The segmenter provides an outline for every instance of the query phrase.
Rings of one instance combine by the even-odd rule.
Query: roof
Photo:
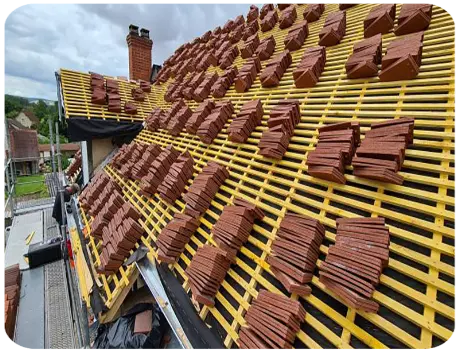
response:
[[[61,151],[78,151],[80,148],[79,144],[75,143],[64,143],[66,144],[61,144],[60,147]],[[51,145],[49,144],[39,144],[39,151],[41,152],[50,151],[51,149]]]
[[[40,122],[40,121],[35,115],[32,111],[24,109],[22,111],[30,120],[33,124],[39,124]]]
[[[39,157],[39,153],[37,131],[30,129],[18,129],[16,130],[10,130],[10,136],[11,154],[12,158],[18,158],[25,159],[29,158],[31,159]]]
[[[12,127],[14,129],[29,129],[23,125],[18,121],[13,118],[9,118],[11,119],[8,119],[8,124],[10,128]]]

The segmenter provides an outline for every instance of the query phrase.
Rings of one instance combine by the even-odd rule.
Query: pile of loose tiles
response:
[[[244,45],[241,49],[241,57],[245,59],[252,57],[260,44],[258,33],[256,33],[249,37],[245,40]]]
[[[292,51],[297,50],[301,48],[309,33],[308,26],[308,21],[302,21],[292,27],[284,39],[285,49]]]
[[[261,64],[260,60],[257,56],[253,56],[245,61],[244,65],[242,67],[239,71],[239,73],[235,80],[235,89],[237,93],[242,93],[250,89],[256,78],[261,69]]]
[[[381,62],[382,54],[382,37],[380,33],[371,37],[363,40],[354,44],[353,48],[353,52],[349,57],[345,65],[347,77],[351,79],[363,78],[376,76],[378,73],[378,66]]]
[[[234,108],[232,102],[228,100],[229,101],[220,101],[215,104],[215,108],[212,110],[211,114],[206,117],[199,127],[197,131],[197,135],[203,143],[210,144],[216,138],[218,134],[224,126],[228,119],[230,118],[234,111]]]
[[[268,130],[264,131],[259,142],[258,146],[260,150],[259,153],[264,156],[276,159],[281,159],[287,150],[291,136],[293,136],[295,127],[300,121],[300,117],[299,100],[286,99],[279,101],[277,106],[272,109],[268,121]]]
[[[293,72],[293,76],[296,88],[312,88],[317,84],[318,80],[324,69],[326,61],[326,49],[322,45],[317,47],[312,47],[305,50],[302,58],[300,62]]]
[[[282,11],[280,16],[279,23],[279,27],[280,29],[284,29],[290,27],[291,27],[297,18],[297,14],[295,6],[296,5],[290,4],[286,7],[283,7],[282,9],[278,6],[281,11]]]
[[[225,96],[228,90],[234,82],[235,79],[238,74],[238,70],[236,66],[234,66],[225,70],[225,72],[220,76],[219,77],[213,85],[211,89],[211,93],[214,98],[221,98]]]
[[[262,32],[266,32],[274,28],[279,19],[277,11],[274,8],[273,10],[268,12],[262,19],[260,26]]]
[[[337,11],[329,14],[326,19],[323,27],[319,33],[319,45],[328,47],[336,45],[340,43],[346,32],[346,11]]]
[[[122,265],[125,259],[130,255],[130,251],[134,249],[137,242],[144,234],[144,230],[137,222],[140,217],[139,212],[128,202],[122,203],[123,200],[121,196],[115,196],[113,203],[108,203],[108,207],[109,211],[103,215],[105,221],[101,237],[103,249],[100,255],[100,265],[97,269],[98,273],[109,275],[115,273]]]
[[[270,37],[265,37],[262,41],[261,39],[260,43],[255,52],[256,57],[261,61],[263,61],[267,60],[271,57],[275,50],[276,44],[274,37],[274,36],[271,35]]]
[[[143,177],[145,177],[148,173],[152,163],[158,157],[161,152],[161,148],[155,144],[150,144],[146,146],[146,147],[140,157],[137,161],[132,167],[131,174],[131,178],[134,180],[141,181]]]
[[[407,80],[415,78],[418,74],[421,65],[423,41],[424,32],[419,32],[417,33],[411,34],[395,40],[390,43],[387,48],[386,55],[383,57],[381,70],[379,77],[381,81],[388,81]]]
[[[345,166],[350,165],[353,156],[357,147],[360,143],[360,126],[356,120],[351,122],[347,122],[332,124],[319,128],[319,140],[314,151],[309,152],[307,157],[308,173],[312,176],[341,184],[345,184],[346,180],[344,176]]]
[[[16,264],[5,268],[5,330],[9,338],[12,340],[14,339],[16,321],[18,304],[19,304],[21,275],[20,271],[19,264]]]
[[[210,100],[205,100],[197,107],[188,120],[185,125],[185,128],[188,134],[196,134],[197,131],[200,125],[211,112],[215,107],[214,101]]]
[[[211,161],[201,171],[194,180],[187,193],[183,195],[183,199],[186,203],[185,210],[185,214],[192,216],[196,218],[200,217],[209,207],[213,198],[221,186],[229,176],[228,170],[223,166],[215,162]]]
[[[403,177],[397,174],[403,165],[406,149],[413,141],[414,118],[401,118],[372,124],[370,131],[366,132],[365,138],[356,152],[356,156],[352,162],[354,175],[358,176],[396,184],[403,184]]]
[[[227,130],[229,140],[235,142],[242,143],[246,142],[248,138],[258,125],[260,125],[262,120],[263,114],[263,109],[262,104],[260,99],[256,99],[248,102],[243,105],[238,113],[229,126]]]
[[[211,88],[217,80],[218,78],[218,74],[216,73],[208,73],[205,78],[195,91],[194,90],[193,99],[197,102],[201,102],[209,96]]]
[[[432,13],[432,5],[428,4],[402,4],[400,12],[398,18],[398,24],[394,31],[396,35],[403,35],[417,32],[426,30],[429,26],[431,21]]]
[[[192,115],[192,111],[189,107],[185,105],[179,110],[176,114],[172,115],[168,122],[167,128],[166,128],[172,136],[178,136],[185,126],[185,125],[188,120]]]
[[[104,172],[98,172],[92,179],[90,183],[84,188],[79,197],[79,202],[80,206],[85,212],[91,216],[96,217],[98,213],[102,210],[104,206],[107,202],[111,194],[112,194],[121,190],[121,187],[115,182]]]
[[[259,291],[257,298],[253,300],[244,318],[248,326],[242,326],[239,331],[239,338],[237,341],[240,348],[247,349],[292,349],[296,335],[300,330],[301,324],[305,322],[306,311],[300,302],[291,299],[283,295],[270,292],[264,289]]]
[[[157,131],[160,127],[160,121],[165,118],[164,117],[164,111],[160,108],[154,108],[149,114],[145,120],[145,124],[147,129],[152,132],[153,132]]]
[[[309,4],[306,8],[303,13],[303,18],[309,22],[314,22],[320,19],[321,16],[325,10],[325,5],[323,4]]]
[[[337,229],[335,245],[330,246],[325,261],[321,263],[319,273],[321,282],[350,306],[355,309],[376,313],[379,308],[379,304],[371,299],[376,286],[379,282],[382,269],[387,266],[389,258],[389,252],[390,234],[383,218],[354,218],[346,219],[336,219]]]
[[[281,223],[275,239],[271,248],[271,254],[267,260],[275,277],[282,283],[289,293],[295,293],[299,295],[309,295],[312,289],[307,285],[312,279],[317,260],[320,252],[320,246],[325,234],[325,228],[319,221],[308,217],[291,213],[287,213]]]
[[[239,250],[247,241],[250,235],[255,219],[262,220],[264,216],[263,211],[254,205],[244,200],[238,198],[234,198],[233,205],[225,206],[219,218],[213,227],[212,230],[213,239],[229,260],[233,261]]]
[[[376,6],[372,8],[364,21],[364,37],[367,38],[371,37],[377,34],[384,34],[388,33],[393,28],[396,14],[396,8],[395,4],[382,4]]]
[[[214,298],[230,267],[231,262],[226,257],[225,253],[219,248],[214,247],[210,245],[205,245],[197,250],[185,272],[188,278],[188,282],[191,289],[192,295],[196,301],[212,308],[215,304]]]
[[[289,50],[287,49],[272,59],[266,66],[260,75],[260,79],[262,87],[274,87],[278,86],[282,77],[292,62],[292,57]]]
[[[180,154],[179,152],[170,145],[162,150],[160,154],[156,157],[149,167],[147,175],[143,177],[140,181],[140,193],[146,196],[151,197],[155,194],[159,186],[166,176],[172,164],[176,161]]]
[[[175,262],[180,255],[184,250],[191,237],[199,226],[199,221],[193,217],[182,213],[176,213],[173,218],[161,231],[157,239],[156,244],[158,248],[157,254],[160,261],[170,264]]]
[[[171,166],[167,174],[162,182],[158,188],[158,192],[163,200],[172,205],[180,196],[188,182],[188,180],[192,178],[194,169],[193,168],[194,163],[193,159],[191,155],[188,151],[183,152]]]

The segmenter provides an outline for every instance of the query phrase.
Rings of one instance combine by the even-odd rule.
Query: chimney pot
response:
[[[140,32],[141,36],[142,37],[149,38],[149,30],[145,29],[146,28],[141,28]]]
[[[137,35],[138,37],[139,33],[138,31],[139,27],[132,24],[129,27],[130,34],[133,35]]]

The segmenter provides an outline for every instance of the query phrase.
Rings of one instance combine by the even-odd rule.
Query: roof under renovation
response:
[[[384,348],[431,348],[449,339],[454,329],[454,58],[454,21],[443,8],[380,7],[370,4],[361,4],[344,9],[337,3],[311,9],[310,4],[282,8],[265,6],[249,24],[245,18],[256,16],[254,7],[241,21],[237,19],[181,47],[163,64],[154,84],[61,69],[60,78],[65,115],[70,127],[100,131],[106,128],[123,134],[124,127],[141,129],[134,141],[141,145],[171,146],[180,153],[188,151],[193,161],[192,175],[185,186],[185,194],[211,160],[227,168],[229,175],[219,188],[178,260],[169,265],[190,296],[196,292],[190,285],[196,252],[205,245],[218,246],[217,224],[227,206],[239,198],[259,208],[264,214],[261,220],[255,220],[249,238],[239,249],[214,298],[214,306],[199,304],[200,317],[216,330],[227,348],[248,346],[244,331],[254,331],[257,319],[255,314],[246,314],[256,302],[262,306],[263,290],[283,294],[300,303],[307,313],[291,344],[295,348]],[[389,257],[369,298],[378,307],[377,312],[350,305],[344,294],[318,273],[326,270],[333,255],[337,256],[338,218],[382,218],[390,234]],[[348,163],[340,172],[331,174],[312,167],[313,154],[316,161],[329,155],[317,146],[326,137],[324,126],[349,121],[349,128],[343,135],[355,136],[355,126],[359,125],[363,151],[371,137],[377,139],[376,124],[406,118],[407,124],[390,130],[397,135],[405,130],[414,136],[398,160],[400,168],[391,178],[387,172],[377,180],[357,163]],[[278,268],[270,259],[284,219],[291,213],[304,215],[319,221],[324,228],[323,239],[317,246],[318,257],[309,283],[311,294],[290,293],[276,274]],[[153,194],[146,192],[141,181],[125,176],[129,171],[110,163],[102,171],[120,187],[120,194],[141,214],[138,222],[145,232],[136,246],[143,244],[148,248],[150,260],[158,256],[157,240],[163,229],[190,202],[181,197],[170,203],[170,189],[161,187]],[[100,274],[103,299],[108,308],[115,306],[136,274],[135,265]],[[206,109],[207,99],[221,107],[222,128],[184,126],[192,114]],[[82,208],[82,213],[94,268],[105,260],[100,238],[91,235],[94,218]],[[258,114],[247,103],[258,99],[262,110],[258,123],[246,132],[233,133],[233,121],[247,109],[249,114]],[[275,119],[288,109],[289,123],[281,127]],[[389,149],[375,152],[385,166],[383,154]],[[410,33],[412,29],[423,28],[423,34]],[[278,142],[276,132],[289,137]],[[147,119],[152,122],[143,128],[138,126]]]

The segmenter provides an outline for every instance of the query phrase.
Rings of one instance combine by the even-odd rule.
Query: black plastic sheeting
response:
[[[166,319],[158,306],[148,303],[141,303],[132,308],[129,312],[112,323],[106,324],[101,324],[98,329],[96,337],[92,349],[154,349],[161,348],[164,335],[170,330]],[[147,310],[152,310],[152,329],[148,335],[139,333],[133,334],[136,314]]]
[[[118,136],[131,135],[136,135],[143,129],[142,122],[130,122],[98,119],[96,118],[91,119],[74,117],[67,118],[68,130],[68,135],[69,141],[76,142],[94,139],[111,138]]]

